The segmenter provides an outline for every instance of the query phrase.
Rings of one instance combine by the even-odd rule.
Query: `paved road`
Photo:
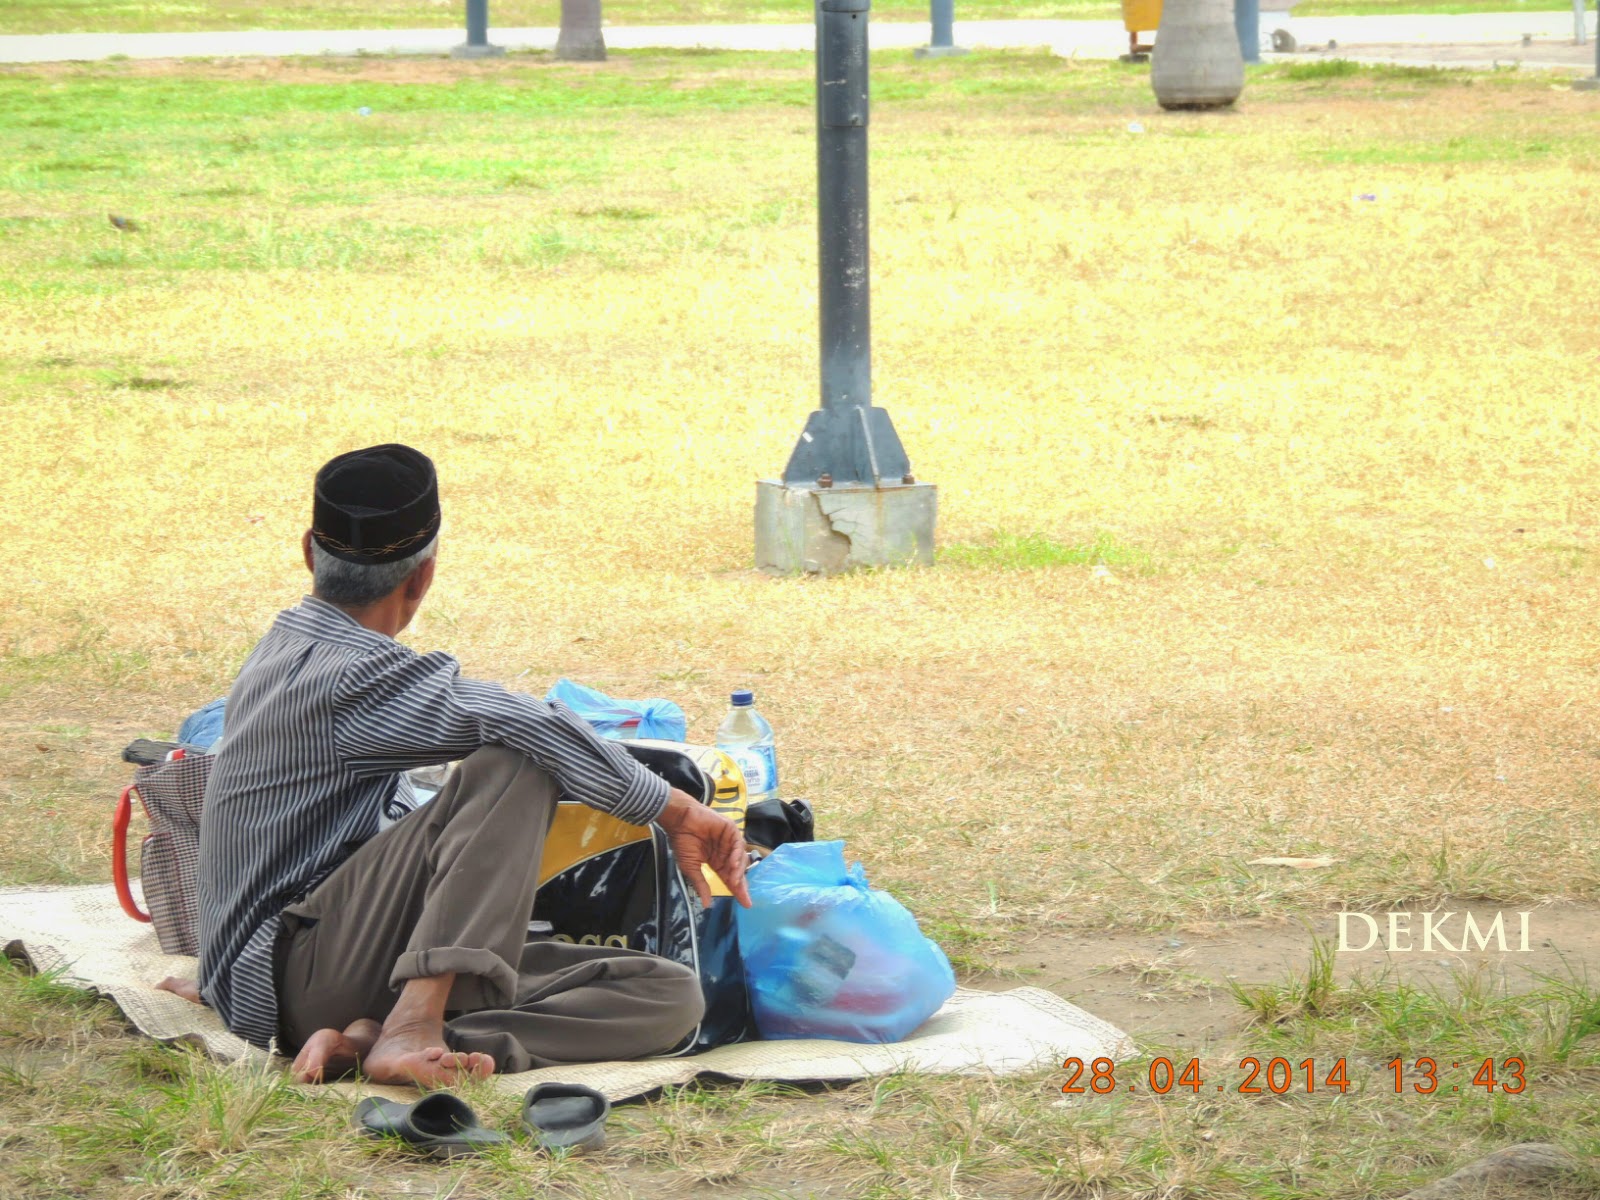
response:
[[[1497,62],[1580,69],[1593,61],[1594,13],[1586,17],[1591,45],[1574,46],[1574,19],[1570,12],[1293,18],[1281,13],[1262,13],[1262,29],[1286,28],[1306,50],[1337,42],[1336,56],[1487,66]],[[334,54],[444,54],[464,39],[459,29],[337,31],[239,31],[204,33],[0,35],[0,64],[98,60],[118,56],[135,59],[265,57]],[[1047,47],[1064,56],[1107,58],[1125,52],[1128,38],[1120,21],[957,21],[956,42],[971,48]],[[612,49],[699,48],[746,50],[810,50],[814,42],[812,25],[755,25],[607,27],[604,37]],[[929,41],[926,23],[874,22],[871,33],[875,48],[911,48]],[[558,31],[554,28],[493,28],[489,40],[509,50],[553,50]]]
[[[1344,57],[1360,63],[1489,70],[1524,67],[1553,70],[1567,70],[1577,75],[1590,76],[1596,74],[1595,46],[1591,43],[1578,45],[1569,38],[1564,42],[1535,43],[1526,47],[1519,42],[1426,45],[1366,43],[1330,51],[1296,55],[1293,59]]]

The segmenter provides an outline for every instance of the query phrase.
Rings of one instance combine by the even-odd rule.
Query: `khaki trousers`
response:
[[[669,960],[636,951],[526,939],[543,847],[558,796],[552,778],[515,750],[483,747],[460,764],[441,795],[367,842],[303,900],[285,909],[275,968],[282,1048],[292,1054],[318,1029],[343,1029],[362,1017],[383,1021],[407,980],[455,973],[447,1010],[446,1039],[449,1049],[490,1053],[502,1073],[560,1064],[643,1057],[668,1050],[696,1025],[704,1009],[699,983],[693,971]]]

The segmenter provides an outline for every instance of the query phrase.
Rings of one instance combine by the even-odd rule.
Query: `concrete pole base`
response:
[[[940,58],[962,56],[969,54],[970,50],[966,48],[957,46],[936,46],[930,45],[916,48],[914,52],[915,58],[919,59]]]
[[[478,45],[466,43],[453,47],[450,53],[452,58],[473,59],[479,59],[503,56],[506,52],[503,47],[488,44]]]
[[[1575,81],[1572,86],[1574,90],[1589,91],[1600,91],[1600,75],[1596,75],[1598,76],[1582,78]]]
[[[862,567],[928,566],[933,564],[937,493],[935,484],[917,483],[889,486],[843,485],[827,488],[812,486],[788,486],[779,481],[762,480],[757,483],[755,546],[757,569],[780,574],[804,573],[830,575]]]

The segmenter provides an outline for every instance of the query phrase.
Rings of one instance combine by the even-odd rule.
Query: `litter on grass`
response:
[[[1249,860],[1248,865],[1274,866],[1298,869],[1316,869],[1330,867],[1341,860],[1328,856],[1307,857],[1267,856]]]

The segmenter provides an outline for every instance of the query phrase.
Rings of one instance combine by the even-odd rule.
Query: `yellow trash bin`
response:
[[[1162,0],[1121,0],[1124,25],[1129,35],[1129,56],[1148,55],[1153,48],[1153,44],[1141,44],[1138,38],[1139,32],[1148,32],[1153,35],[1158,28],[1162,13]]]

